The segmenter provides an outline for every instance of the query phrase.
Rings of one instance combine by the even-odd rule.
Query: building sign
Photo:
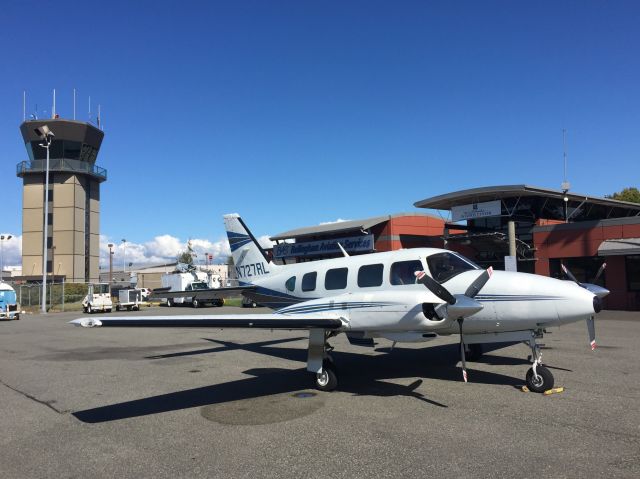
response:
[[[298,243],[284,243],[273,246],[273,253],[275,258],[314,256],[324,255],[328,254],[341,253],[338,243],[348,252],[371,252],[374,248],[374,237],[372,234],[358,236],[310,242]]]
[[[501,216],[501,203],[500,199],[495,201],[484,202],[458,206],[453,206],[451,209],[453,222],[470,219],[497,216]]]

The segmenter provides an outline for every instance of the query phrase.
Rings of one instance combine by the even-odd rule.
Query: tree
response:
[[[194,261],[193,258],[195,255],[190,239],[187,244],[187,249],[184,251],[177,257],[177,261],[180,263],[184,263],[189,265],[193,265]]]
[[[640,191],[635,187],[627,187],[620,191],[607,196],[607,198],[623,201],[636,203],[640,203]]]

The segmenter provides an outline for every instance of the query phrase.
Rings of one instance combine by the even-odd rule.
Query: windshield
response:
[[[433,278],[440,283],[442,283],[465,271],[481,269],[472,262],[453,253],[446,252],[431,255],[427,259],[427,263],[430,271]]]
[[[208,289],[208,287],[206,283],[202,282],[193,282],[191,285],[192,289],[195,290],[203,290]]]
[[[16,301],[16,294],[14,291],[4,290],[0,290],[0,302],[11,304],[15,303]]]

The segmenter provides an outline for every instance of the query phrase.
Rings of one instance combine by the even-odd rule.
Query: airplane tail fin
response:
[[[238,214],[229,214],[224,216],[224,222],[237,275],[239,280],[243,282],[249,282],[260,277],[264,277],[274,271],[278,266],[268,260],[265,252]]]

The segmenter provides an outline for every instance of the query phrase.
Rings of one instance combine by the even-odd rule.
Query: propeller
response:
[[[595,295],[594,300],[594,310],[597,314],[602,308],[602,298],[609,294],[609,290],[594,283],[600,278],[606,267],[606,263],[603,263],[598,270],[593,280],[593,283],[580,283],[565,265],[561,263],[561,267],[564,274],[578,285],[586,289]],[[590,316],[586,320],[589,338],[590,346],[592,350],[596,350],[595,327],[595,320],[594,316]]]
[[[452,294],[443,286],[423,271],[414,272],[418,283],[422,284],[437,297],[446,302],[445,319],[456,319],[459,326],[461,363],[464,382],[467,382],[465,347],[462,328],[465,317],[470,316],[483,308],[483,305],[474,299],[490,278],[493,273],[493,269],[491,266],[481,274],[469,285],[464,294]]]

